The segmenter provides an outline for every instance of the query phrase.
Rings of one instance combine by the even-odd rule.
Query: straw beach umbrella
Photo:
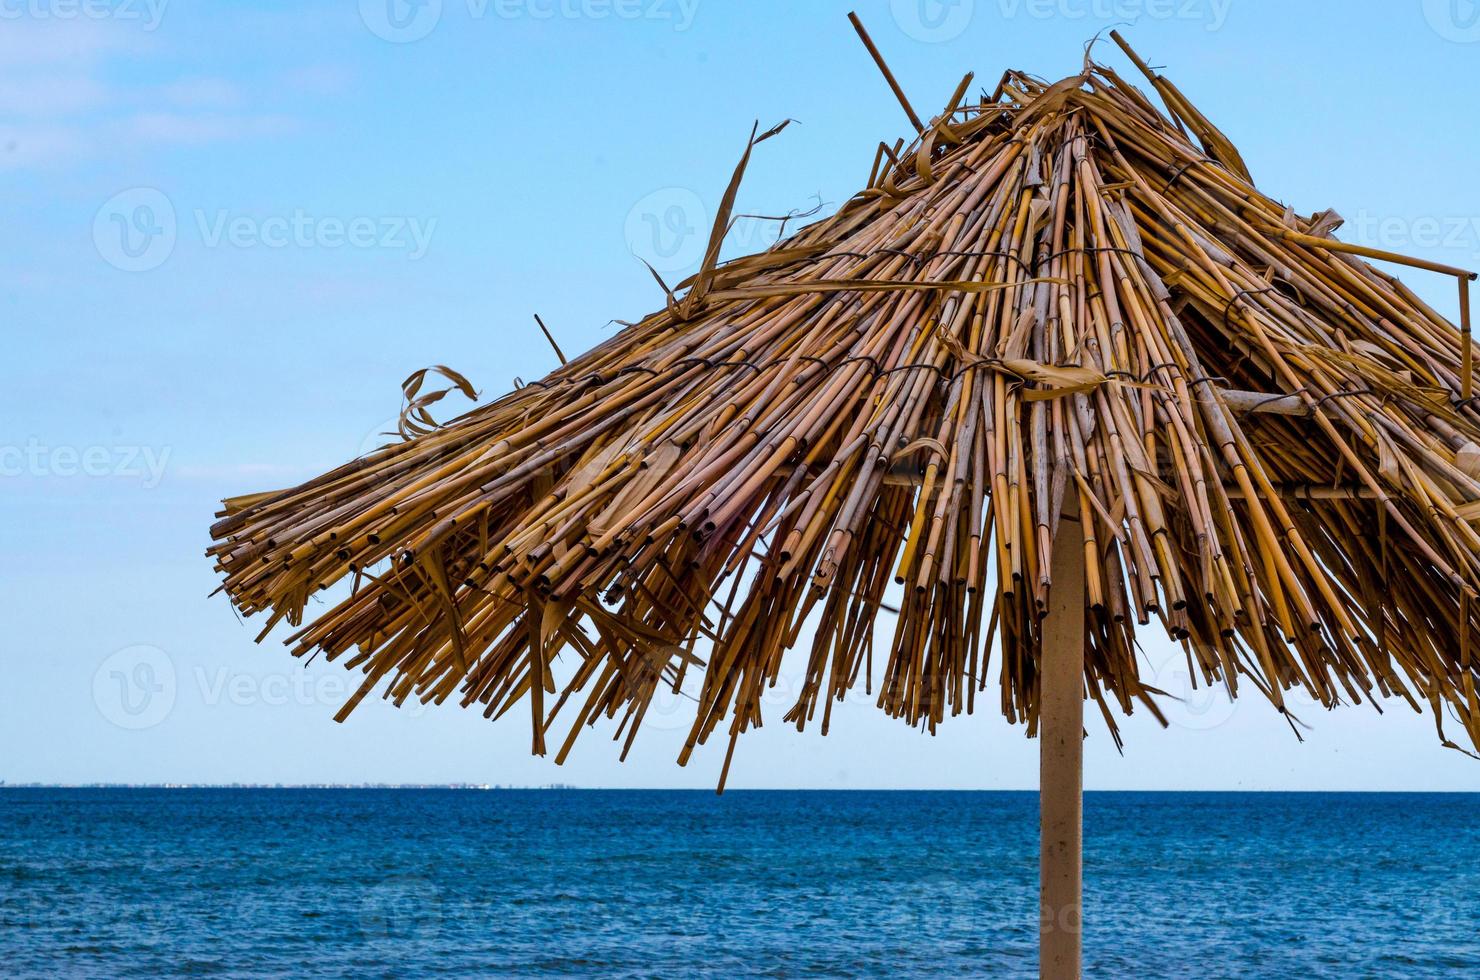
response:
[[[933,118],[920,117],[855,21],[913,127],[908,139],[878,144],[867,186],[836,211],[756,255],[719,261],[738,188],[752,153],[784,127],[753,133],[724,195],[699,272],[666,290],[664,307],[548,375],[443,425],[433,421],[436,373],[471,397],[472,385],[448,368],[408,378],[401,439],[295,488],[225,500],[209,552],[237,609],[291,625],[293,655],[323,654],[364,676],[339,718],[371,693],[527,716],[533,751],[563,762],[579,732],[612,718],[625,753],[660,690],[684,691],[697,705],[680,763],[714,737],[725,743],[721,787],[741,734],[766,720],[827,731],[832,706],[862,687],[884,712],[928,730],[986,700],[1041,741],[1044,976],[1078,975],[1081,749],[1087,699],[1115,734],[1118,715],[1160,709],[1136,656],[1138,630],[1160,630],[1181,643],[1195,679],[1285,706],[1286,692],[1301,688],[1325,706],[1393,699],[1432,713],[1443,745],[1450,717],[1472,747],[1480,737],[1474,651],[1480,566],[1480,413],[1474,400],[1467,297],[1471,273],[1339,242],[1335,212],[1301,215],[1258,190],[1236,148],[1178,89],[1113,36],[1150,83],[1150,94],[1087,57],[1082,74],[1051,84],[1013,70],[975,96],[968,74]],[[1458,328],[1367,257],[1457,277],[1463,325]],[[787,651],[804,672],[795,704],[763,720],[761,693],[777,680]],[[344,581],[349,594],[305,623],[308,597]]]

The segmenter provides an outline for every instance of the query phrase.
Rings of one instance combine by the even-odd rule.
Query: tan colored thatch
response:
[[[667,306],[551,374],[439,428],[431,425],[419,374],[408,392],[408,437],[294,489],[228,500],[210,552],[238,609],[299,625],[309,595],[351,576],[355,590],[289,638],[295,656],[319,650],[365,676],[343,716],[368,693],[481,707],[492,716],[526,700],[538,754],[561,714],[561,760],[582,728],[615,716],[628,743],[661,684],[694,697],[697,716],[681,761],[720,728],[729,739],[762,722],[762,695],[791,649],[805,681],[783,722],[802,728],[867,678],[882,710],[927,728],[970,707],[992,679],[1006,717],[1035,726],[1038,646],[1055,531],[1067,496],[1085,518],[1089,636],[1084,682],[1113,730],[1116,713],[1157,706],[1136,658],[1135,630],[1153,623],[1183,644],[1197,677],[1284,703],[1284,691],[1302,686],[1324,705],[1395,697],[1480,733],[1471,650],[1480,565],[1480,415],[1471,401],[1463,334],[1397,279],[1341,249],[1332,212],[1305,217],[1257,191],[1237,150],[1172,84],[1152,76],[1168,114],[1109,68],[1087,62],[1083,74],[1052,84],[1009,71],[988,98],[966,102],[970,76],[910,144],[879,145],[869,186],[838,210],[761,254],[717,261],[745,159],[726,193],[701,272],[669,293]],[[557,686],[551,662],[564,654],[570,679]],[[874,649],[879,618],[894,638]]]

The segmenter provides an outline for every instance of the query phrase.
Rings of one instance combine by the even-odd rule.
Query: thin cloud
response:
[[[75,158],[89,151],[90,141],[78,127],[25,124],[7,124],[0,121],[0,170],[13,170],[44,167],[58,160]]]
[[[8,20],[0,31],[0,171],[39,170],[118,152],[276,138],[302,131],[305,123],[295,112],[307,98],[329,98],[349,89],[352,76],[335,66],[313,64],[269,73],[251,83],[222,77],[188,75],[161,83],[124,83],[113,79],[119,67],[149,66],[155,74],[167,73],[171,50],[162,37],[125,22],[79,20],[67,21]]]
[[[325,65],[311,65],[289,69],[281,73],[276,80],[277,86],[290,96],[315,95],[325,97],[342,95],[351,89],[354,78],[353,73],[337,66]]]
[[[183,479],[210,481],[230,481],[248,478],[301,478],[310,471],[311,467],[298,467],[275,463],[249,463],[214,465],[191,465],[171,466],[169,475]]]
[[[109,87],[95,78],[83,76],[61,76],[47,74],[16,77],[0,77],[0,114],[29,118],[54,118],[93,111],[107,106],[113,101],[114,93]]]
[[[79,18],[73,20],[17,19],[6,20],[0,33],[0,64],[9,70],[43,67],[74,67],[95,65],[109,56],[121,54],[142,54],[159,47],[155,36],[123,21]]]
[[[279,115],[186,114],[165,112],[138,114],[127,119],[122,126],[123,132],[142,145],[195,145],[244,139],[280,136],[301,129],[301,122],[294,117]]]
[[[162,86],[156,90],[159,100],[175,106],[201,108],[235,107],[243,104],[247,98],[240,86],[225,79],[212,77],[184,78]]]

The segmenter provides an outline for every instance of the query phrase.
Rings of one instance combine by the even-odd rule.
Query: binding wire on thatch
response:
[[[1304,217],[1257,191],[1237,150],[1173,85],[1143,66],[1168,113],[1107,67],[1087,61],[1083,73],[1052,85],[1010,70],[988,97],[966,102],[970,75],[911,143],[880,144],[868,186],[837,211],[760,254],[718,261],[737,189],[756,136],[725,194],[700,272],[668,293],[667,306],[544,378],[434,429],[416,375],[409,437],[290,490],[228,500],[209,551],[237,608],[298,626],[310,595],[349,577],[354,591],[289,637],[295,656],[319,650],[365,676],[340,718],[376,688],[395,702],[456,700],[495,716],[526,700],[538,754],[562,715],[560,761],[581,729],[613,717],[628,745],[661,686],[683,691],[698,703],[682,762],[719,728],[730,740],[762,721],[762,696],[793,649],[803,681],[783,721],[802,729],[863,680],[885,712],[929,729],[971,706],[994,676],[1004,716],[1035,729],[1039,648],[1055,531],[1066,506],[1083,516],[1087,573],[1085,685],[1111,727],[1138,702],[1161,717],[1137,658],[1136,630],[1153,622],[1181,643],[1198,682],[1255,688],[1283,711],[1286,691],[1301,687],[1326,706],[1396,697],[1480,734],[1472,653],[1480,554],[1480,416],[1471,400],[1468,338],[1397,279],[1350,254],[1392,257],[1335,241],[1333,212]]]

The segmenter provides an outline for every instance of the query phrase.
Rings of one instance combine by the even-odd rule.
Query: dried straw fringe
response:
[[[1135,657],[1135,629],[1156,618],[1182,644],[1195,677],[1236,690],[1244,677],[1283,712],[1285,691],[1301,686],[1325,706],[1389,695],[1456,715],[1477,740],[1472,590],[1480,579],[1480,417],[1468,397],[1468,357],[1459,331],[1396,279],[1336,250],[1331,213],[1302,218],[1255,189],[1235,148],[1166,80],[1149,74],[1171,118],[1108,68],[1086,61],[1085,73],[1052,85],[1009,71],[989,98],[963,105],[970,75],[910,147],[881,145],[869,186],[834,214],[761,254],[718,263],[744,160],[730,183],[701,272],[670,295],[668,306],[537,382],[434,430],[415,375],[411,437],[290,490],[229,500],[209,550],[238,609],[299,625],[309,595],[353,574],[355,592],[289,638],[296,657],[319,649],[365,676],[340,718],[380,684],[394,702],[458,700],[493,716],[528,698],[536,753],[568,700],[575,717],[557,762],[584,726],[620,716],[625,752],[660,686],[696,688],[697,714],[680,762],[723,723],[730,740],[761,721],[762,690],[777,681],[784,651],[806,640],[804,682],[784,720],[800,729],[874,670],[874,622],[898,582],[904,595],[878,680],[881,709],[930,730],[986,687],[994,631],[1001,630],[1000,711],[1034,729],[1038,704],[1036,668],[1055,528],[1066,494],[1085,516],[1089,636],[1084,683],[1111,726],[1138,701],[1161,717]],[[1222,389],[1282,393],[1293,414],[1242,414]],[[576,660],[559,686],[551,662],[568,648]],[[1287,485],[1318,488],[1290,500]]]

